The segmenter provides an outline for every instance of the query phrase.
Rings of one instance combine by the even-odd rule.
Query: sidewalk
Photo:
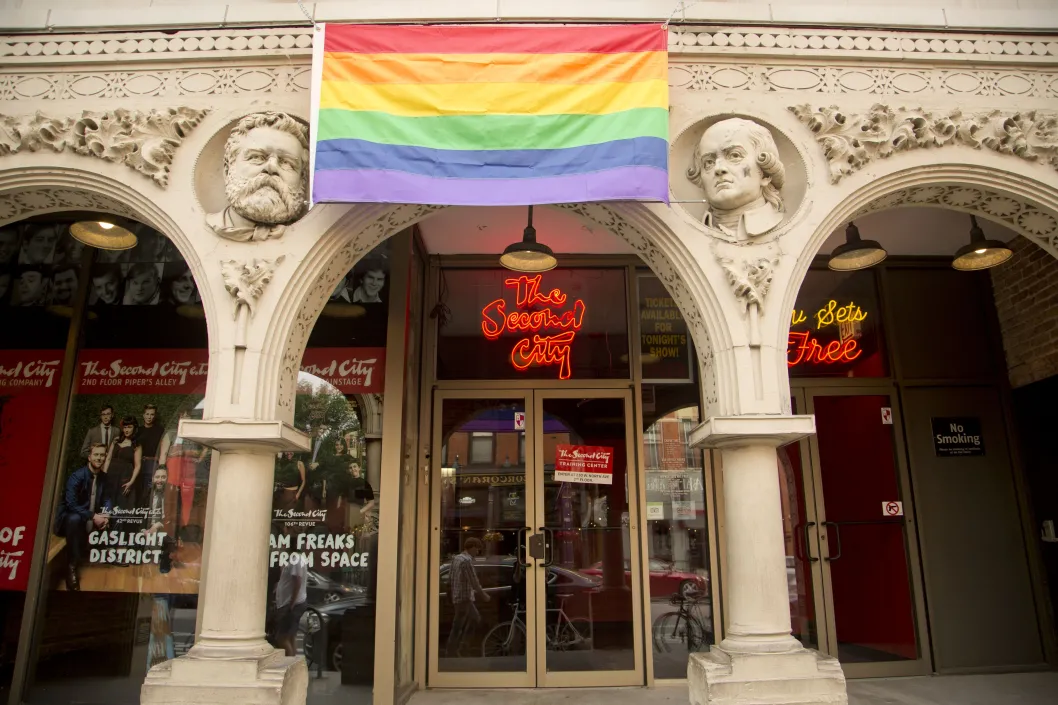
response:
[[[848,682],[849,705],[1058,705],[1058,672],[852,680]],[[499,698],[497,689],[420,691],[411,698],[410,705],[495,705],[498,699],[505,705],[687,705],[689,699],[685,685],[663,686],[648,689],[640,688],[503,690]]]

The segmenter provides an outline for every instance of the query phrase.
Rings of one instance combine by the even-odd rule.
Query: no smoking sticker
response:
[[[883,516],[891,517],[904,515],[904,513],[901,501],[887,501],[882,503]]]

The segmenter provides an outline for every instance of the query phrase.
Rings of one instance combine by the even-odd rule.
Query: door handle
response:
[[[529,556],[536,560],[540,560],[544,559],[546,555],[545,544],[545,538],[540,532],[529,537],[527,543],[527,547]]]
[[[544,560],[541,567],[551,567],[554,563],[554,535],[552,529],[545,527],[540,527],[538,536],[543,537]]]
[[[528,543],[526,539],[527,535],[531,527],[523,527],[517,531],[517,538],[516,561],[523,568],[531,567],[528,561]]]
[[[816,526],[816,522],[806,522],[803,527],[803,542],[805,555],[810,562],[818,562],[820,558],[811,556],[810,545],[809,531],[811,527]]]
[[[822,523],[823,526],[828,527],[833,526],[835,531],[835,535],[837,546],[837,553],[833,556],[828,556],[824,559],[829,562],[840,559],[842,555],[841,533],[840,526],[837,522],[828,521]]]

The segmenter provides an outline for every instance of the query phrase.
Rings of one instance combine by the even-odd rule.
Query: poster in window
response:
[[[689,332],[678,306],[657,277],[651,274],[640,274],[638,278],[638,306],[640,333],[640,347],[643,381],[658,384],[684,383],[692,381],[692,356]]]
[[[34,539],[52,428],[52,422],[57,402],[62,350],[0,350],[0,476],[4,477],[5,489],[0,498],[0,590],[25,590]]]
[[[554,479],[559,482],[567,482],[611,485],[613,480],[614,449],[611,447],[559,444],[555,446],[556,455]]]
[[[80,351],[75,367],[74,390],[58,500],[52,523],[48,556],[50,581],[57,589],[138,593],[197,594],[201,567],[209,462],[208,449],[178,435],[179,419],[200,417],[207,373],[208,351],[203,349],[88,349]]]

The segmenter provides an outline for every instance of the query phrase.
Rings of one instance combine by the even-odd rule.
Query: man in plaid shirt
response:
[[[474,568],[474,559],[483,551],[483,544],[479,539],[471,537],[466,540],[462,552],[453,558],[450,570],[450,595],[454,608],[453,623],[445,652],[448,657],[458,657],[462,642],[468,633],[471,633],[480,621],[480,616],[475,606],[475,596],[479,594],[484,602],[490,602],[490,596],[482,589]]]

